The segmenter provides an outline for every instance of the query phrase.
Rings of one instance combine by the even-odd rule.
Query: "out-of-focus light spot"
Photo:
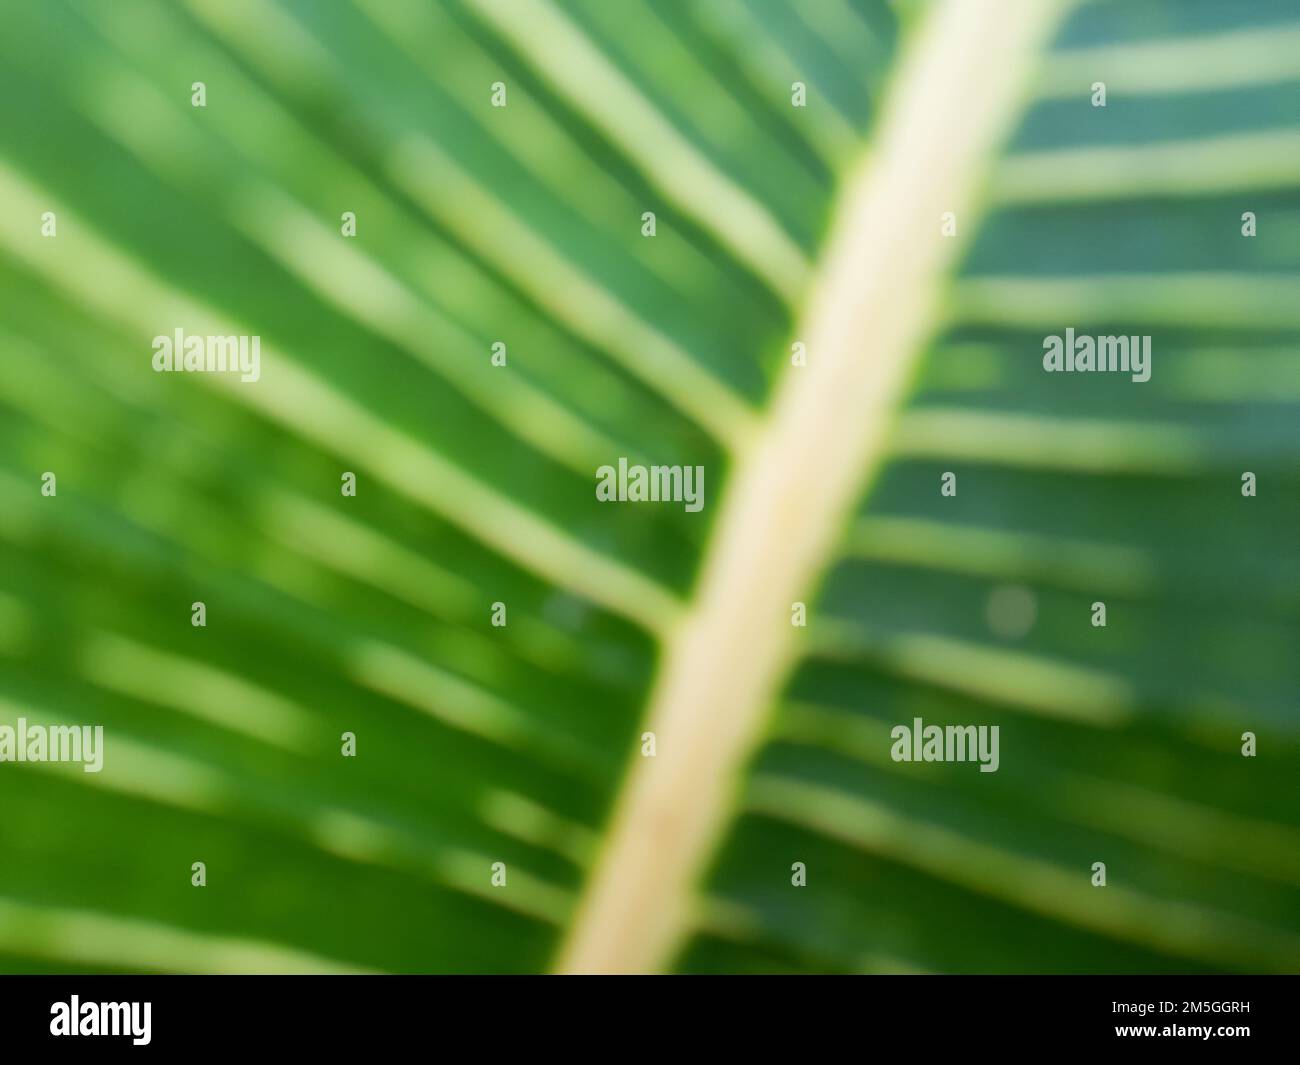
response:
[[[986,607],[986,620],[991,631],[1001,639],[1021,639],[1033,628],[1037,615],[1037,597],[1031,589],[1022,585],[998,585],[990,593]]]

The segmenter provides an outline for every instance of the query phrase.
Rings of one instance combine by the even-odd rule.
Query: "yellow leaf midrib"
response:
[[[880,462],[890,424],[914,362],[932,327],[942,289],[973,223],[983,180],[1023,101],[1032,69],[1065,5],[1051,0],[1026,0],[1012,8],[995,0],[946,0],[932,8],[908,47],[883,108],[869,160],[846,184],[796,339],[807,344],[808,365],[787,367],[761,431],[738,458],[689,608],[666,637],[644,727],[656,733],[655,757],[634,756],[599,855],[556,965],[559,972],[649,972],[665,967],[689,931],[695,883],[731,817],[739,776],[798,649],[790,604],[811,596],[857,501]],[[941,216],[955,213],[958,237],[942,237]]]

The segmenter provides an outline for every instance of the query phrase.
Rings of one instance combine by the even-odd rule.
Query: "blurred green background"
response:
[[[735,439],[759,420],[798,321],[841,179],[869,152],[878,100],[925,5],[865,0],[572,0],[482,5],[464,0],[4,1],[0,24],[0,718],[105,725],[106,769],[0,764],[0,971],[543,971],[552,964],[640,732],[662,618],[687,600]],[[698,924],[674,967],[686,971],[1182,972],[1300,970],[1300,14],[1290,0],[1082,3],[1064,21],[988,190],[988,212],[952,284],[882,469],[822,587],[806,643],[701,891]],[[593,470],[616,456],[708,467],[706,511],[597,505]],[[150,338],[176,329],[261,335],[263,379],[254,386],[149,370]],[[1064,329],[1157,336],[1151,382],[1043,374],[1041,339]],[[1001,770],[890,762],[888,729],[913,719],[1001,725]],[[956,500],[935,490],[943,470],[961,471]],[[1086,625],[1092,601],[1107,601],[1107,628]],[[357,498],[339,496],[342,470],[359,474]],[[1089,106],[1092,81],[1108,81],[1107,108]],[[790,888],[793,860],[808,863],[809,887]],[[493,861],[508,863],[509,888],[489,886]],[[357,733],[358,758],[338,757],[342,732]],[[791,82],[808,84],[808,107],[790,107]],[[339,236],[341,212],[357,213],[357,238]],[[1258,734],[1258,757],[1240,756],[1242,731]],[[1241,237],[1241,212],[1257,213],[1259,236]],[[57,213],[58,237],[40,237],[42,212]],[[1258,475],[1258,497],[1241,498],[1243,470]],[[43,472],[57,472],[58,497],[40,496]],[[495,341],[507,344],[508,369],[489,365]],[[657,237],[640,236],[644,210],[657,212]],[[508,107],[488,105],[495,81],[507,84]],[[1100,859],[1111,885],[1087,882]]]

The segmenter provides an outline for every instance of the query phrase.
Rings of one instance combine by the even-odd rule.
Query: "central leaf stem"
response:
[[[787,367],[762,430],[738,460],[703,564],[695,598],[664,646],[646,725],[657,737],[656,757],[636,757],[616,806],[607,837],[557,965],[562,972],[648,972],[664,967],[689,931],[694,887],[732,813],[739,777],[798,650],[790,606],[813,593],[859,499],[882,457],[892,415],[936,319],[942,289],[973,222],[977,195],[989,165],[1023,103],[1026,81],[1062,8],[1051,0],[947,0],[931,9],[907,52],[884,106],[869,159],[846,186],[797,338],[807,345],[807,365]],[[955,216],[958,236],[943,236],[946,212]],[[798,855],[773,856],[773,877]]]

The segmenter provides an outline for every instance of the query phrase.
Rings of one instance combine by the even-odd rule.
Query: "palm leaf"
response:
[[[46,764],[0,765],[0,957],[8,969],[515,971],[1295,970],[1300,957],[1296,707],[1297,268],[1297,24],[1284,3],[983,4],[720,0],[703,5],[545,0],[69,2],[9,6],[0,18],[0,266],[8,310],[2,328],[0,722],[101,722],[109,739],[102,773]],[[1065,329],[1155,335],[1150,383],[1042,374],[1041,337]],[[149,337],[175,329],[263,337],[259,382],[148,372]],[[706,510],[598,505],[592,472],[618,458],[706,467]],[[1001,769],[892,761],[889,728],[914,718],[1001,726]],[[1089,106],[1091,82],[1108,82],[1107,108]],[[340,212],[357,212],[357,238],[339,236]],[[357,497],[339,496],[340,472],[358,473]],[[807,628],[789,624],[794,601],[810,603]],[[1095,599],[1109,604],[1107,628],[1088,623]],[[342,732],[357,733],[358,757],[339,757]],[[40,236],[42,212],[58,214],[58,238]],[[1259,236],[1241,237],[1241,212],[1257,213]],[[1108,863],[1108,887],[1091,887],[1092,862]],[[958,473],[958,496],[939,495],[942,472]],[[190,886],[191,862],[206,862],[208,887]]]

